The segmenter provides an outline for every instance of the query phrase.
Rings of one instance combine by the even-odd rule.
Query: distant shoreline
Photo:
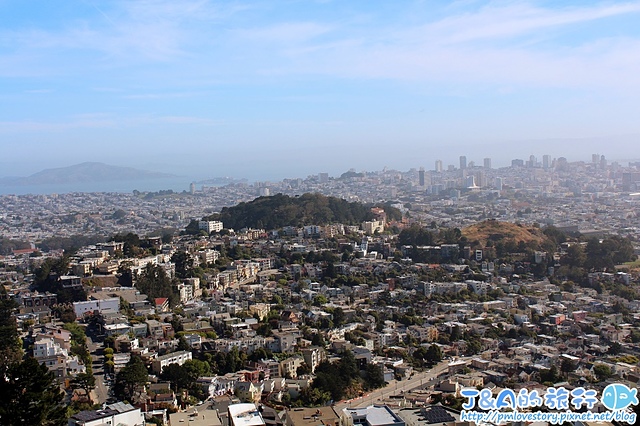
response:
[[[89,182],[54,184],[22,185],[8,184],[0,184],[0,195],[42,195],[76,193],[131,193],[135,190],[142,192],[154,192],[162,190],[172,190],[175,192],[180,193],[184,191],[189,192],[190,186],[194,180],[187,177],[173,177],[169,178],[162,178],[127,180],[122,180],[98,182]],[[222,186],[222,184],[218,184],[208,183],[207,186]]]

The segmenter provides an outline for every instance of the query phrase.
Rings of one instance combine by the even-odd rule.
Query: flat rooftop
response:
[[[255,404],[251,403],[243,403],[239,404],[233,404],[228,406],[228,409],[230,417],[230,425],[235,426],[264,426],[265,424],[261,414]]]
[[[205,402],[207,403],[191,408],[184,412],[178,412],[169,415],[170,423],[172,425],[184,424],[190,426],[221,426],[222,424],[219,412],[212,406],[210,401]]]
[[[339,416],[332,407],[328,406],[313,408],[296,408],[287,410],[286,414],[290,422],[294,426],[309,426],[330,425],[334,425],[340,422]]]
[[[372,426],[399,425],[403,425],[406,423],[394,413],[390,408],[385,405],[379,406],[375,405],[364,408],[359,408],[355,409],[345,408],[344,411],[353,418],[354,424],[364,424]]]

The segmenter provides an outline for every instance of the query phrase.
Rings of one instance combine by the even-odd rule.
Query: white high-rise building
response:
[[[200,230],[204,230],[208,233],[215,232],[220,232],[223,228],[223,223],[220,221],[199,221],[198,225]]]
[[[501,177],[497,177],[495,180],[495,186],[497,190],[501,191],[503,187],[503,180]]]

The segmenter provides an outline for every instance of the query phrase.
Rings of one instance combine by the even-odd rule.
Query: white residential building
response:
[[[44,337],[39,339],[34,343],[33,352],[34,357],[38,362],[47,366],[47,368],[55,374],[57,378],[61,379],[68,376],[86,372],[86,368],[76,356],[70,356],[67,350],[63,348],[55,341],[53,337]]]
[[[160,356],[152,361],[151,369],[154,374],[160,374],[164,368],[168,365],[173,364],[183,365],[187,360],[192,360],[192,351],[179,351]]]
[[[68,421],[68,426],[98,426],[111,425],[134,426],[143,426],[146,424],[144,415],[139,408],[135,408],[129,404],[120,402],[106,406],[102,410],[83,411],[72,416]]]
[[[220,221],[198,221],[198,226],[200,230],[204,230],[208,233],[215,232],[220,232],[223,228],[223,223]]]
[[[120,298],[109,298],[107,299],[101,299],[77,302],[74,302],[73,305],[76,318],[82,318],[85,313],[90,313],[97,312],[102,313],[115,312],[119,312],[120,306]]]

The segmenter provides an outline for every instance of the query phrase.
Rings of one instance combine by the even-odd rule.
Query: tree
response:
[[[163,380],[170,382],[174,391],[177,392],[181,389],[185,389],[189,384],[189,376],[186,370],[181,366],[176,363],[174,364],[170,364],[164,367],[162,372],[160,376]]]
[[[305,387],[301,392],[300,397],[300,401],[302,401],[304,406],[317,406],[326,405],[332,398],[332,394],[329,392],[316,387]]]
[[[140,292],[147,295],[152,300],[156,298],[163,297],[169,298],[170,305],[174,307],[177,297],[173,290],[171,281],[162,267],[151,263],[148,263],[137,282],[136,285]]]
[[[344,313],[344,310],[340,307],[336,307],[333,311],[333,321],[336,326],[341,326],[345,324],[346,317]]]
[[[272,335],[272,328],[271,324],[267,322],[268,323],[260,323],[256,331],[257,334],[263,336],[268,337]]]
[[[608,353],[612,355],[619,355],[622,350],[622,345],[618,342],[612,342],[609,347]]]
[[[564,358],[561,363],[560,369],[567,377],[568,373],[573,372],[576,368],[576,364],[572,361],[566,358]]]
[[[268,359],[272,357],[274,355],[269,350],[262,347],[260,347],[253,351],[249,357],[249,360],[256,362],[261,360],[264,359]]]
[[[66,407],[63,403],[64,395],[56,381],[53,373],[44,365],[40,365],[35,358],[30,357],[21,362],[2,367],[0,378],[0,423],[4,426],[62,426],[67,424]]]
[[[540,382],[545,383],[550,383],[552,384],[558,381],[559,378],[558,371],[555,365],[548,369],[544,369],[540,371]]]
[[[611,369],[608,365],[604,364],[598,364],[593,367],[593,373],[595,374],[599,381],[604,381],[610,378],[613,374],[613,373]]]
[[[22,356],[21,344],[13,312],[18,306],[14,300],[0,299],[0,367],[5,366],[12,363],[19,362]]]
[[[186,372],[189,379],[191,383],[195,383],[197,379],[201,377],[205,377],[211,375],[211,370],[210,366],[206,361],[202,361],[197,359],[193,359],[191,360],[187,360],[182,366]]]
[[[336,278],[337,276],[337,274],[335,266],[333,261],[328,261],[327,264],[325,271],[325,276],[329,278]]]
[[[339,363],[338,364],[338,368],[341,376],[348,379],[354,379],[359,377],[359,369],[357,363],[353,354],[350,350],[345,350]]]
[[[118,242],[123,242],[123,254],[127,257],[134,257],[140,253],[140,249],[141,241],[138,235],[131,232],[127,234],[117,234],[112,237],[112,240]]]
[[[296,372],[297,376],[302,376],[307,375],[312,373],[311,368],[308,364],[304,363],[303,363],[297,368]]]
[[[376,389],[384,386],[385,385],[383,369],[379,365],[368,363],[365,369],[365,384],[368,389]]]
[[[450,337],[450,341],[454,342],[459,340],[462,339],[463,335],[461,330],[459,326],[457,325],[455,325],[452,329],[452,331]]]
[[[321,333],[314,333],[311,340],[312,341],[312,345],[316,346],[325,347],[326,345],[326,343]]]
[[[190,255],[190,254],[182,250],[179,250],[174,253],[171,258],[171,261],[175,264],[176,276],[183,279],[185,278],[192,277],[193,267],[193,260]]]
[[[47,258],[40,267],[36,268],[34,272],[34,286],[38,291],[43,292],[49,291],[57,294],[57,299],[60,304],[87,300],[87,294],[83,287],[64,288],[58,277],[68,274],[69,268],[69,255],[65,255],[59,258]]]
[[[427,350],[425,356],[425,361],[426,361],[431,365],[435,364],[441,361],[443,356],[442,352],[439,346],[432,344]]]
[[[127,287],[133,287],[133,276],[132,269],[133,263],[130,261],[124,261],[119,265],[117,273],[118,280],[118,284]]]
[[[115,342],[116,340],[114,336],[107,336],[104,340],[104,342],[103,342],[106,349],[105,350],[105,355],[107,350],[107,349],[111,349],[111,353],[113,356],[113,348],[115,348]]]
[[[148,372],[142,360],[137,356],[132,355],[130,360],[124,368],[117,374],[114,389],[115,394],[119,397],[132,403],[137,390],[145,385],[148,379]]]
[[[176,349],[179,351],[189,351],[192,349],[191,348],[186,340],[184,336],[180,336],[178,341],[178,345]]]
[[[578,244],[573,244],[568,247],[566,255],[563,258],[563,263],[571,267],[583,267],[585,263],[586,259],[586,255],[582,245]]]
[[[84,390],[88,400],[88,404],[91,405],[92,401],[90,394],[95,387],[95,376],[90,373],[81,373],[71,380],[71,387],[74,389],[80,389]]]
[[[482,350],[482,346],[481,342],[477,339],[469,339],[467,343],[467,354],[470,355],[474,355],[478,353]]]
[[[78,324],[74,322],[75,323],[70,323],[64,324],[63,328],[71,333],[71,338],[72,344],[79,345],[86,345],[86,335],[83,327]]]
[[[321,306],[327,303],[328,303],[328,299],[322,294],[318,294],[314,297],[313,304],[316,306]]]

